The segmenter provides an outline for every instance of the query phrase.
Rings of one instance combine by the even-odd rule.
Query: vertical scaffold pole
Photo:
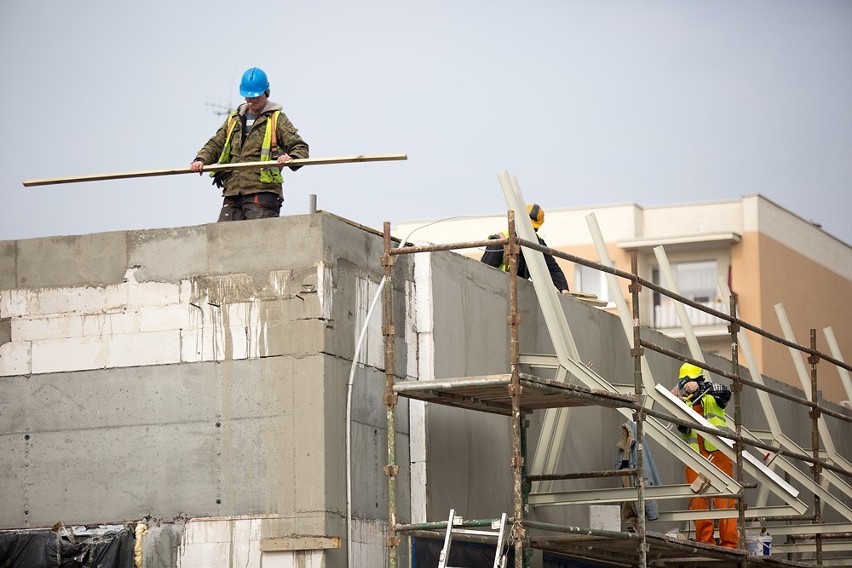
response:
[[[383,226],[384,248],[382,263],[384,270],[385,286],[383,292],[383,316],[384,358],[386,382],[384,401],[386,407],[387,449],[387,464],[384,469],[387,479],[388,505],[388,527],[385,545],[388,549],[388,568],[396,568],[398,551],[400,540],[396,533],[396,478],[400,470],[395,460],[395,408],[397,401],[397,395],[393,392],[395,368],[394,363],[394,347],[395,331],[393,323],[393,294],[392,269],[394,262],[394,257],[390,254],[391,248],[390,223],[386,221]]]
[[[821,413],[818,405],[811,408],[810,415],[812,423],[812,454],[815,461],[812,466],[812,473],[815,484],[820,485],[821,481],[820,450],[819,422]],[[817,350],[816,339],[816,329],[810,329],[810,346],[812,353],[808,358],[811,368],[811,401],[818,404],[817,366],[820,357],[815,354]],[[815,538],[816,560],[817,566],[823,566],[823,538],[821,533],[816,533]],[[821,498],[814,492],[814,524],[821,524]]]
[[[634,389],[639,406],[633,416],[636,427],[636,437],[637,459],[636,465],[637,507],[637,531],[640,537],[639,548],[639,568],[646,568],[648,547],[646,529],[645,500],[645,487],[646,483],[644,449],[644,431],[643,427],[644,419],[642,365],[643,348],[641,346],[639,296],[642,287],[639,281],[638,254],[635,250],[631,252],[631,270],[635,278],[628,287],[631,294],[633,325],[633,347],[631,351],[634,362]]]
[[[521,319],[517,309],[518,301],[517,277],[518,271],[518,257],[520,250],[515,224],[514,211],[508,210],[508,229],[509,241],[504,248],[504,259],[508,257],[509,274],[508,323],[510,331],[510,354],[511,382],[507,389],[512,402],[512,452],[511,463],[513,479],[513,517],[512,536],[514,540],[515,568],[527,568],[528,564],[524,549],[526,533],[523,516],[523,477],[524,457],[522,453],[522,421],[520,403],[520,363],[519,326]]]
[[[737,494],[738,508],[738,547],[743,550],[745,542],[745,506],[743,485],[744,473],[743,453],[744,445],[741,440],[742,432],[742,392],[743,386],[740,380],[739,367],[739,350],[738,337],[739,327],[737,323],[738,298],[736,294],[732,292],[729,303],[729,312],[733,319],[728,328],[731,338],[731,355],[733,380],[732,389],[734,400],[734,419],[737,438],[734,444],[734,449],[736,453],[736,480],[740,487]]]

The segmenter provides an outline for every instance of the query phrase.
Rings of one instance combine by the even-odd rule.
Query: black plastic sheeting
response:
[[[496,551],[495,546],[491,545],[453,540],[447,566],[463,566],[471,568],[492,568]],[[412,568],[433,568],[438,566],[441,551],[443,547],[443,540],[424,538],[412,538],[413,557]],[[508,566],[514,566],[514,553],[510,550]]]
[[[61,537],[52,531],[46,530],[6,531],[0,533],[0,568],[134,568],[134,554],[135,536],[126,529],[112,533],[89,537],[76,536],[74,545],[67,537]]]

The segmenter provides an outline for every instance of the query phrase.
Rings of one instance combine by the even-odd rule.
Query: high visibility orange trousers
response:
[[[736,518],[718,519],[721,546],[728,548],[738,548],[738,541],[737,522]],[[713,464],[732,478],[734,466],[732,460],[720,451],[707,451],[704,446],[704,440],[699,435],[699,444],[700,452],[704,457],[712,458]],[[714,538],[714,520],[695,520],[695,533],[696,541],[707,544],[716,544]],[[690,499],[689,510],[709,510],[709,500],[701,496]],[[716,509],[736,509],[736,500],[728,498],[713,498],[713,504]],[[690,484],[699,476],[696,472],[686,466],[686,484]]]

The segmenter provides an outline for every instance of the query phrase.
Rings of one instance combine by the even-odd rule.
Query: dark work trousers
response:
[[[224,197],[222,208],[217,222],[259,219],[279,216],[281,205],[283,201],[277,194],[270,192],[262,192],[246,195],[228,196]]]

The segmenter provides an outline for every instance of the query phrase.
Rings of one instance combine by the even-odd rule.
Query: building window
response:
[[[611,303],[608,285],[605,272],[581,265],[577,264],[575,267],[575,285],[574,289],[580,292],[595,294],[600,299]]]
[[[685,297],[695,302],[719,311],[725,311],[723,303],[718,301],[716,291],[717,265],[716,261],[702,261],[700,262],[686,262],[671,265],[680,295]],[[675,301],[654,291],[654,328],[676,328],[680,326],[675,307]],[[695,326],[715,326],[725,324],[724,320],[686,305],[686,311],[691,323]],[[659,268],[654,268],[652,272],[652,282],[662,285]]]

